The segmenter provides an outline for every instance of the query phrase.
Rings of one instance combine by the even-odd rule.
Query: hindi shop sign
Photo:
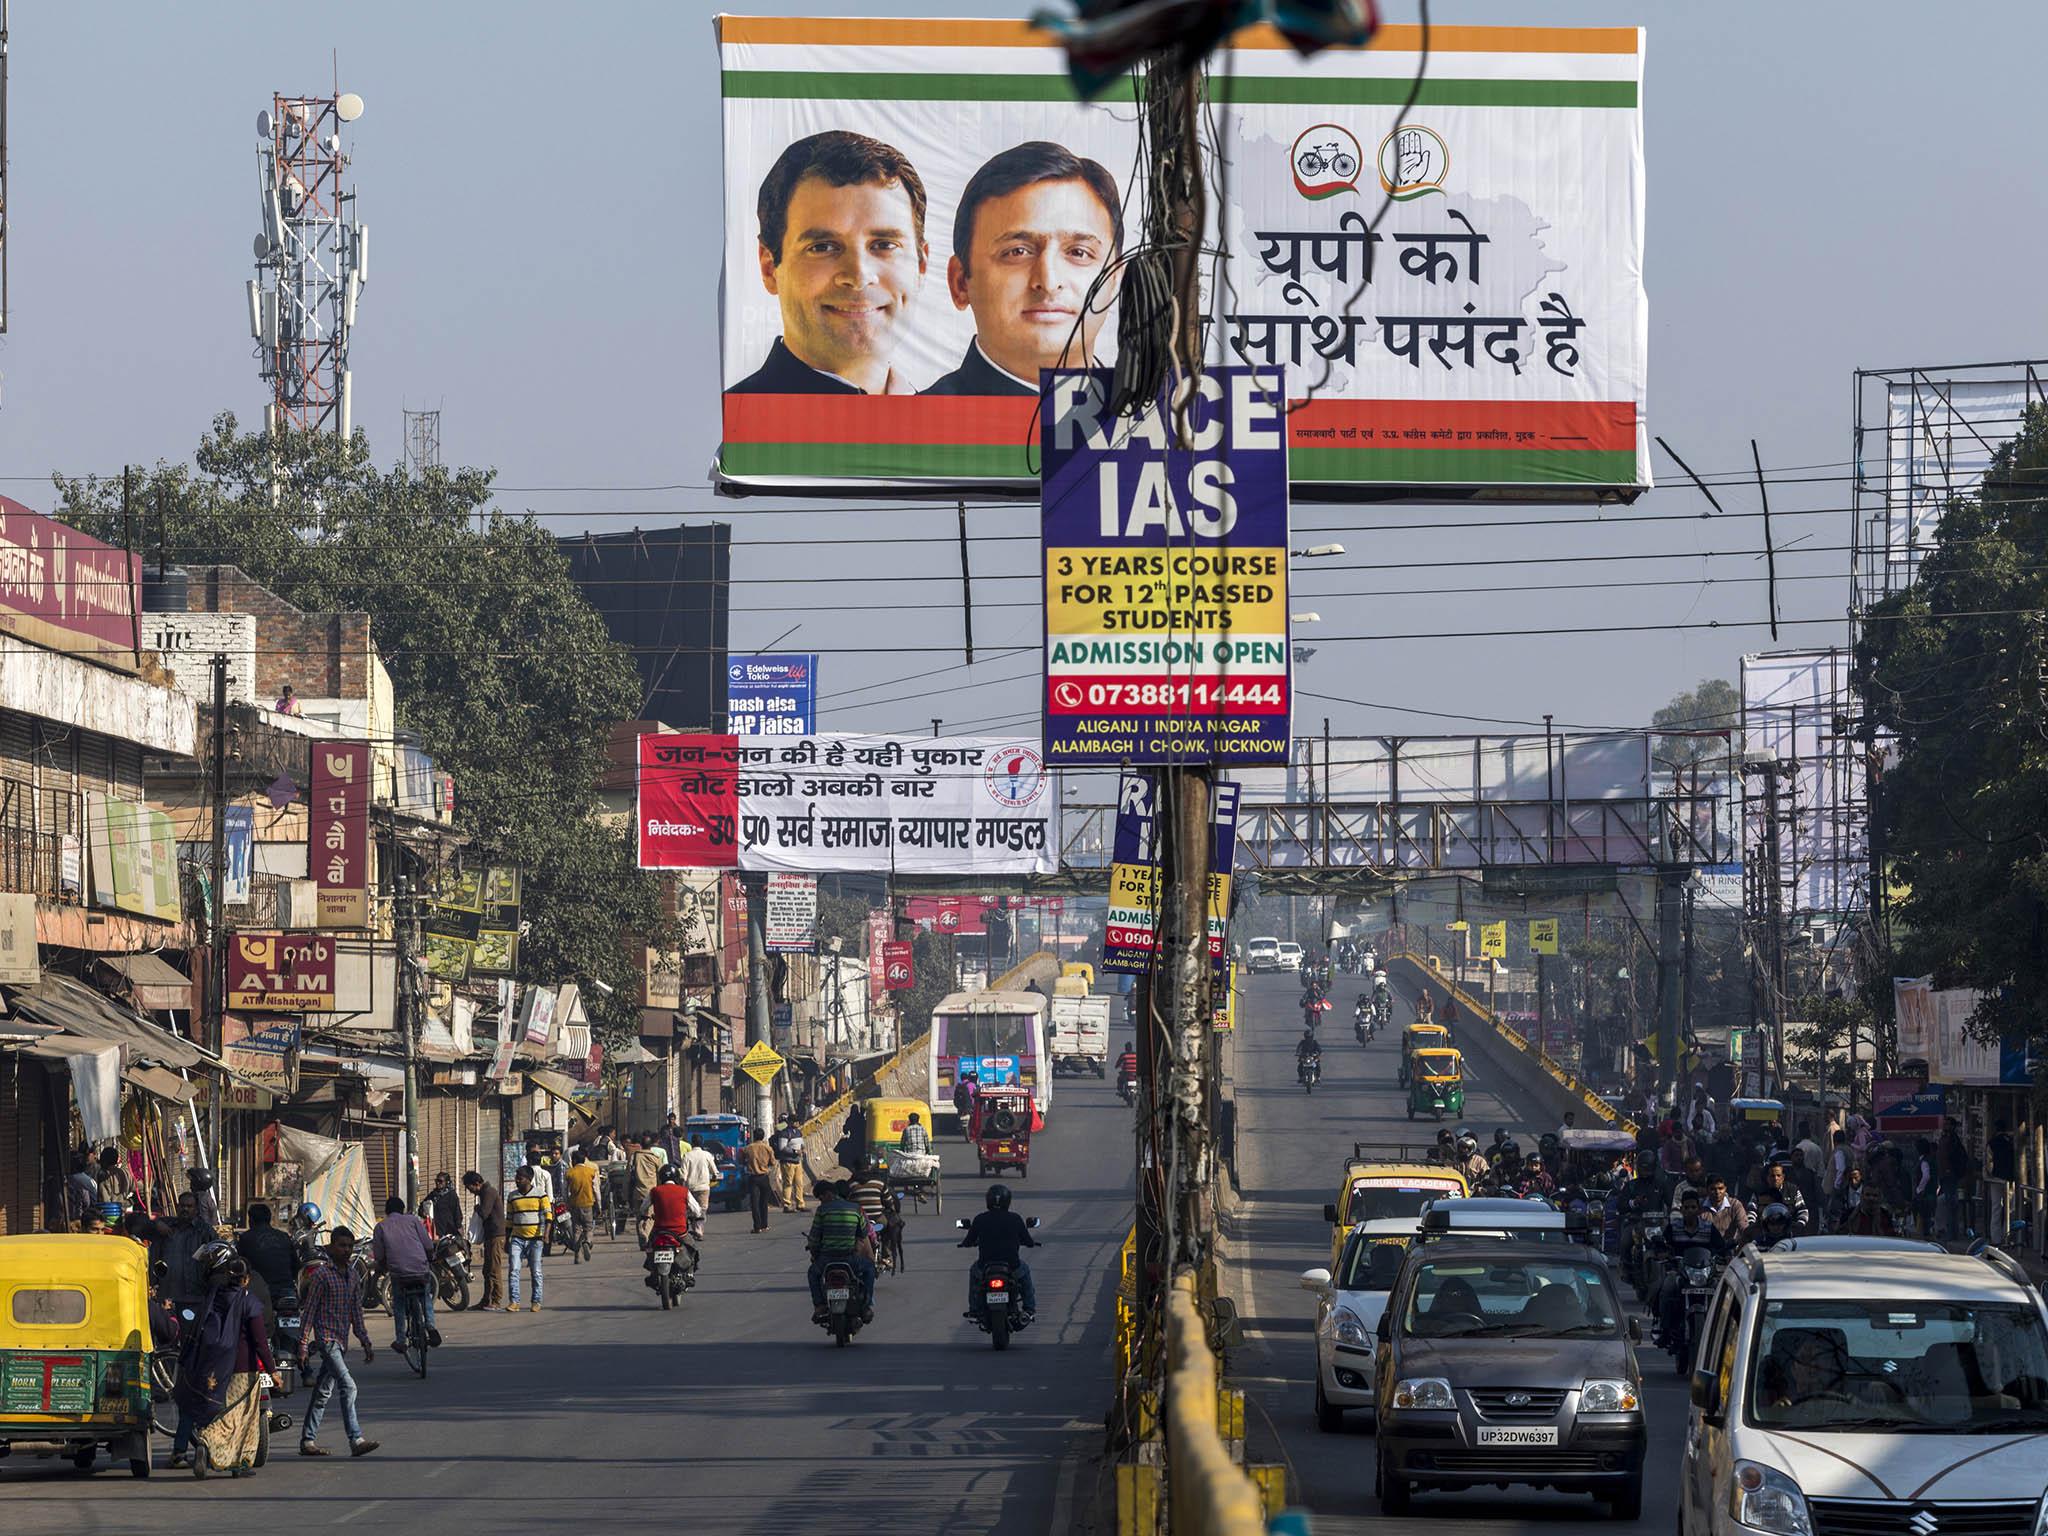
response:
[[[1644,401],[1648,320],[1644,283],[1643,33],[1633,28],[1460,27],[1450,55],[1439,27],[1424,98],[1407,106],[1424,39],[1414,26],[1383,26],[1370,49],[1330,49],[1305,66],[1269,25],[1240,29],[1211,61],[1216,163],[1231,168],[1210,199],[1200,302],[1230,361],[1285,372],[1301,406],[1284,417],[1296,486],[1332,500],[1475,495],[1506,500],[1627,499],[1651,483]],[[1038,472],[1033,401],[1044,366],[1120,360],[1111,302],[1128,276],[1117,260],[1141,244],[1142,87],[1120,78],[1093,103],[1076,100],[1059,37],[1018,20],[798,19],[726,15],[716,20],[723,98],[722,438],[716,471],[722,484],[752,489],[917,487],[1029,495]],[[870,323],[839,341],[824,287],[789,280],[804,230],[828,226],[836,165],[864,167],[855,186],[878,227],[917,233],[872,252]],[[1017,271],[995,245],[1015,231],[1058,230],[1059,285],[1037,309],[1013,296]]]
[[[87,536],[0,495],[0,633],[14,634],[39,646],[84,657],[131,672],[136,667],[137,619],[140,608],[141,557]]]
[[[368,823],[370,799],[370,746],[366,743],[322,743],[314,743],[309,818],[309,865],[315,885],[316,923],[323,929],[367,927],[369,920]]]
[[[817,881],[814,876],[773,872],[766,877],[764,905],[764,948],[771,953],[809,953],[815,948],[817,915]]]
[[[1279,371],[1224,367],[1205,373],[1188,412],[1189,446],[1180,446],[1177,425],[1160,401],[1133,417],[1117,418],[1106,410],[1112,375],[1101,369],[1048,371],[1042,401],[1046,677],[1045,756],[1051,766],[1286,763],[1289,754],[1288,497],[1285,397]]]
[[[693,734],[642,736],[636,817],[640,868],[717,868],[808,873],[854,871],[906,874],[1007,875],[1051,873],[1057,866],[1058,792],[1035,744],[1001,739],[841,735],[749,738]]]
[[[244,931],[235,934],[228,953],[227,1006],[240,1010],[275,1013],[334,1012],[336,1004],[336,940],[324,932],[296,930]]]
[[[756,655],[732,658],[728,665],[727,729],[734,735],[809,735],[815,732],[817,656],[810,653]]]

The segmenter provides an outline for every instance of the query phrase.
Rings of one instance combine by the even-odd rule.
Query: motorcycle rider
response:
[[[1540,1152],[1532,1152],[1522,1163],[1521,1174],[1515,1185],[1518,1195],[1523,1198],[1549,1199],[1556,1194],[1556,1185],[1552,1176],[1546,1170],[1544,1158]]]
[[[1789,1208],[1782,1202],[1774,1202],[1763,1210],[1757,1221],[1747,1234],[1748,1240],[1767,1251],[1791,1237],[1793,1222]]]
[[[1029,1267],[1021,1258],[1022,1247],[1039,1246],[1022,1218],[1011,1210],[1011,1193],[1005,1184],[997,1183],[987,1188],[985,1211],[973,1219],[958,1246],[979,1248],[978,1258],[970,1268],[968,1318],[972,1319],[981,1293],[987,1263],[1009,1264],[1022,1301],[1021,1321],[1028,1323],[1035,1313],[1035,1287]]]
[[[871,1320],[876,1271],[867,1226],[858,1206],[851,1201],[849,1183],[843,1180],[814,1186],[819,1203],[805,1244],[811,1260],[808,1269],[809,1288],[814,1305],[813,1322],[822,1323],[828,1318],[823,1281],[825,1264],[834,1261],[846,1261],[858,1276],[864,1320]]]
[[[306,1201],[299,1205],[291,1217],[287,1234],[293,1246],[297,1266],[301,1271],[308,1265],[321,1259],[325,1251],[318,1238],[324,1218],[321,1209],[315,1202]]]
[[[1116,1062],[1116,1077],[1118,1093],[1122,1094],[1136,1083],[1138,1064],[1133,1043],[1127,1040]]]
[[[463,1236],[464,1228],[460,1203],[450,1174],[443,1170],[435,1175],[432,1190],[422,1199],[417,1213],[432,1224],[437,1238],[450,1235]]]
[[[1728,1242],[1704,1211],[1701,1193],[1696,1190],[1686,1190],[1681,1196],[1679,1208],[1666,1224],[1666,1265],[1651,1298],[1650,1310],[1658,1325],[1654,1341],[1661,1347],[1674,1348],[1683,1300],[1683,1283],[1678,1269],[1684,1253],[1689,1248],[1704,1247],[1717,1256],[1728,1251]]]
[[[1298,1072],[1303,1063],[1312,1063],[1319,1073],[1321,1048],[1312,1023],[1297,1043],[1296,1051]]]
[[[658,1237],[673,1236],[686,1252],[691,1251],[687,1241],[702,1210],[695,1195],[683,1182],[681,1170],[671,1163],[660,1168],[655,1186],[648,1192],[648,1211],[652,1226],[647,1246],[649,1255],[643,1264],[651,1279],[654,1269],[652,1254]]]
[[[1789,1177],[1786,1162],[1774,1159],[1765,1169],[1762,1187],[1755,1202],[1760,1209],[1766,1209],[1773,1203],[1786,1206],[1792,1227],[1792,1236],[1812,1231],[1810,1212],[1801,1191]]]
[[[1477,1139],[1468,1132],[1459,1136],[1456,1145],[1460,1170],[1465,1176],[1469,1186],[1476,1189],[1487,1176],[1490,1167],[1485,1157],[1479,1152]]]
[[[1750,1223],[1750,1214],[1747,1208],[1728,1194],[1725,1177],[1718,1173],[1707,1176],[1705,1195],[1701,1204],[1701,1211],[1717,1228],[1725,1240],[1732,1244]]]
[[[270,1206],[259,1202],[248,1206],[248,1229],[237,1239],[236,1250],[248,1265],[251,1273],[265,1288],[262,1298],[268,1311],[275,1315],[277,1297],[295,1296],[297,1256],[292,1240],[274,1226]]]

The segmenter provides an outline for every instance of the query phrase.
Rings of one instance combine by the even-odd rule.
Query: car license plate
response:
[[[851,1296],[850,1288],[829,1288],[825,1293],[828,1301],[849,1301]]]
[[[675,1254],[673,1250],[667,1249],[657,1249],[654,1255],[654,1261],[657,1266],[664,1267],[672,1265],[675,1261]]]
[[[1559,1432],[1555,1426],[1529,1427],[1482,1427],[1477,1430],[1477,1444],[1484,1446],[1556,1446],[1559,1442]]]

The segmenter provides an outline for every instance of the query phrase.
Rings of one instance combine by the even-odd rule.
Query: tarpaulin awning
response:
[[[138,1007],[149,1010],[190,1010],[193,1006],[193,986],[191,980],[154,954],[138,953],[118,955],[100,955],[98,962],[122,978],[128,985]]]
[[[122,1073],[123,1079],[131,1085],[171,1102],[179,1104],[189,1104],[198,1098],[199,1089],[197,1085],[180,1078],[177,1074],[164,1068],[147,1066],[131,1066]]]
[[[127,1009],[74,978],[47,970],[35,987],[10,990],[10,1000],[14,1010],[76,1036],[125,1045],[143,1058],[166,1066],[192,1068],[216,1065],[208,1053],[185,1039]]]

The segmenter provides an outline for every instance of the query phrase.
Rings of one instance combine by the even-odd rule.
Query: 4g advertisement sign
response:
[[[1042,501],[1046,655],[1045,759],[1049,766],[1284,763],[1288,760],[1291,686],[1288,623],[1288,467],[1285,394],[1280,370],[1233,367],[1206,372],[1181,424],[1160,401],[1129,418],[1109,413],[1110,371],[1097,369],[1048,371],[1041,399]]]

